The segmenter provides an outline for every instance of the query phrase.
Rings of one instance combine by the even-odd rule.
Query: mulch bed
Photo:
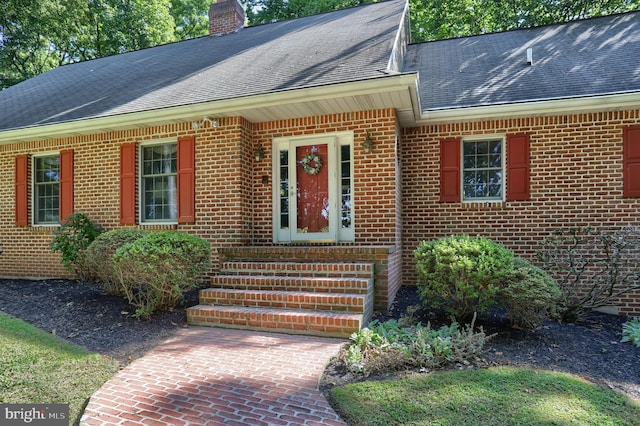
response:
[[[181,328],[186,327],[185,307],[169,312],[156,313],[149,322],[133,318],[134,311],[122,297],[104,295],[99,285],[66,280],[5,280],[0,280],[0,311],[21,319],[39,328],[96,352],[116,358],[123,366],[142,355],[157,345],[172,337]],[[197,304],[197,291],[192,291],[185,294],[185,306],[192,306]]]
[[[124,366],[162,342],[170,338],[181,328],[186,327],[185,307],[197,304],[197,291],[187,292],[185,305],[173,311],[155,314],[149,321],[142,321],[132,317],[133,311],[122,298],[104,295],[99,286],[66,280],[6,280],[0,280],[0,311],[22,319],[42,329],[94,351],[116,358]],[[566,324],[547,320],[539,330],[528,332],[511,328],[505,316],[495,312],[479,318],[476,325],[481,325],[488,335],[496,334],[486,343],[481,365],[526,365],[538,368],[570,372],[640,400],[640,349],[628,343],[620,343],[624,317],[594,312],[576,324]],[[335,359],[328,367],[321,381],[321,388],[325,390],[332,386],[354,381],[418,373],[409,371],[367,378],[349,372]],[[380,320],[400,317],[408,307],[420,304],[415,288],[402,287],[389,313],[377,315]],[[414,316],[424,322],[430,321],[435,328],[443,320],[440,316],[423,308],[416,311]]]

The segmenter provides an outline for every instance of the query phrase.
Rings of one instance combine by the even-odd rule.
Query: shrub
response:
[[[120,285],[120,280],[115,268],[113,256],[116,251],[121,247],[138,239],[146,235],[145,231],[134,228],[124,228],[106,232],[98,236],[87,249],[85,255],[85,264],[88,271],[96,280],[100,282],[106,294],[125,296]]]
[[[403,369],[408,367],[437,368],[458,362],[465,363],[479,355],[487,338],[482,329],[477,333],[473,331],[475,316],[471,323],[463,329],[455,322],[448,326],[444,326],[437,330],[432,329],[429,323],[425,326],[419,325],[408,327],[402,327],[399,322],[392,320],[381,323],[373,321],[365,328],[351,336],[351,343],[341,354],[342,359],[349,370],[360,373],[369,374]]]
[[[416,264],[419,279],[418,288],[423,302],[435,307],[443,307],[458,320],[465,320],[475,311],[484,311],[496,303],[500,288],[506,285],[513,269],[513,255],[511,251],[486,238],[474,238],[467,236],[454,236],[421,243],[415,252]]]
[[[520,258],[514,258],[514,270],[508,284],[500,293],[502,301],[502,305],[506,310],[512,325],[525,329],[532,330],[536,328],[555,311],[556,304],[561,295],[559,287],[549,275],[541,269]]]
[[[623,330],[622,335],[623,335],[622,342],[630,342],[636,346],[640,348],[640,318],[634,318],[634,319],[626,322],[623,326]]]
[[[103,232],[103,228],[99,225],[95,223],[84,213],[74,213],[68,217],[60,227],[54,233],[54,237],[50,245],[51,249],[55,252],[60,252],[63,265],[70,272],[74,273],[81,279],[88,279],[89,275],[84,264],[85,258],[84,254],[89,245]]]
[[[604,232],[588,228],[570,228],[566,230],[557,230],[549,237],[545,239],[538,253],[538,258],[543,269],[555,278],[563,294],[559,303],[559,317],[565,321],[572,321],[580,318],[585,313],[596,308],[613,304],[615,299],[632,291],[640,289],[640,265],[637,261],[640,251],[640,227],[627,227],[614,232]]]
[[[120,280],[121,289],[130,304],[136,308],[135,316],[147,319],[154,311],[174,308],[183,298],[183,292],[197,287],[199,278],[210,266],[211,249],[209,243],[202,238],[188,234],[170,231],[150,233],[117,249],[114,255],[114,264]]]

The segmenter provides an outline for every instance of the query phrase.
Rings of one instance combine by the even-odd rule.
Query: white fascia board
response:
[[[18,142],[97,133],[114,130],[148,127],[165,123],[190,121],[200,119],[204,116],[227,116],[235,111],[241,116],[243,110],[248,110],[295,103],[387,92],[405,90],[413,101],[417,91],[417,74],[411,73],[394,75],[387,75],[371,79],[264,94],[206,102],[197,104],[164,108],[124,114],[84,119],[60,123],[0,131],[0,145]]]
[[[544,116],[631,109],[640,108],[640,91],[620,94],[604,95],[597,95],[579,98],[563,99],[539,100],[499,105],[447,109],[423,111],[420,115],[420,119],[416,124],[421,125],[454,122],[473,121],[490,119],[532,116]]]

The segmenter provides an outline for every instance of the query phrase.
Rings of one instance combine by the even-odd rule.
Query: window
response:
[[[344,145],[340,145],[340,170],[341,207],[341,227],[344,229],[348,229],[352,228],[353,218],[352,195],[351,147],[348,143]]]
[[[141,146],[141,172],[142,222],[177,222],[178,214],[177,183],[177,143],[164,143],[162,144]]]
[[[489,140],[477,140],[463,141],[463,200],[502,200],[504,192],[504,141],[501,139],[491,139]]]
[[[33,222],[37,225],[42,225],[59,224],[60,220],[60,155],[56,154],[55,155],[37,156],[33,157]]]
[[[120,225],[134,225],[138,223],[176,223],[180,224],[195,223],[195,137],[185,136],[172,140],[156,141],[142,144],[136,143],[127,143],[120,146]]]
[[[506,138],[500,137],[476,137],[463,140],[459,138],[448,138],[440,141],[440,202],[481,201],[526,201],[530,199],[530,190],[529,186],[530,170],[529,152],[530,138],[527,133],[507,134]]]

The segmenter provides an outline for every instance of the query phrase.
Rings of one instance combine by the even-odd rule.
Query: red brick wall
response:
[[[395,111],[389,110],[342,114],[253,124],[240,117],[219,119],[216,129],[208,123],[194,130],[191,123],[186,123],[78,137],[0,146],[0,163],[4,176],[0,185],[2,227],[0,237],[3,252],[0,256],[0,277],[61,277],[68,276],[61,266],[58,255],[51,252],[49,245],[55,227],[15,227],[14,222],[14,160],[16,155],[74,149],[74,179],[75,211],[85,213],[107,229],[119,228],[119,146],[126,143],[193,135],[196,142],[196,224],[143,226],[147,229],[175,229],[196,234],[210,241],[214,249],[213,272],[217,270],[217,247],[257,244],[268,245],[272,243],[271,144],[272,138],[351,131],[354,135],[354,179],[356,190],[354,197],[356,224],[356,245],[388,247],[394,254],[389,266],[389,274],[393,281],[383,280],[385,297],[379,303],[388,303],[401,283],[399,239],[400,195],[396,185],[399,180]],[[371,133],[375,145],[373,154],[363,154],[362,144],[367,132]],[[260,143],[267,157],[261,162],[255,162],[254,153]],[[268,183],[263,183],[262,176],[268,176]]]
[[[49,245],[55,227],[15,227],[14,222],[14,159],[16,155],[37,153],[72,148],[74,152],[74,201],[75,211],[85,213],[107,229],[119,228],[119,148],[120,144],[190,135],[196,136],[196,212],[197,220],[195,224],[145,226],[145,229],[176,229],[197,234],[211,241],[213,246],[245,245],[251,241],[250,216],[250,165],[252,153],[250,123],[241,118],[220,119],[216,129],[208,125],[192,131],[191,123],[186,123],[78,137],[5,145],[0,147],[0,166],[3,174],[0,189],[2,228],[0,232],[0,242],[2,249],[0,256],[0,276],[19,277],[58,277],[67,276],[60,264],[59,257],[51,252]]]
[[[483,121],[466,123],[436,125],[404,129],[401,153],[403,177],[403,267],[405,284],[415,284],[416,278],[413,260],[413,251],[421,241],[457,234],[479,235],[491,238],[502,243],[524,257],[533,258],[541,240],[558,227],[596,226],[601,229],[614,229],[633,224],[640,224],[640,199],[623,198],[623,130],[626,126],[640,124],[640,110],[631,111]],[[443,203],[439,201],[439,141],[445,138],[487,134],[505,135],[520,132],[530,133],[530,199],[526,201],[467,203]],[[621,311],[640,315],[640,293],[633,302],[626,299]]]

